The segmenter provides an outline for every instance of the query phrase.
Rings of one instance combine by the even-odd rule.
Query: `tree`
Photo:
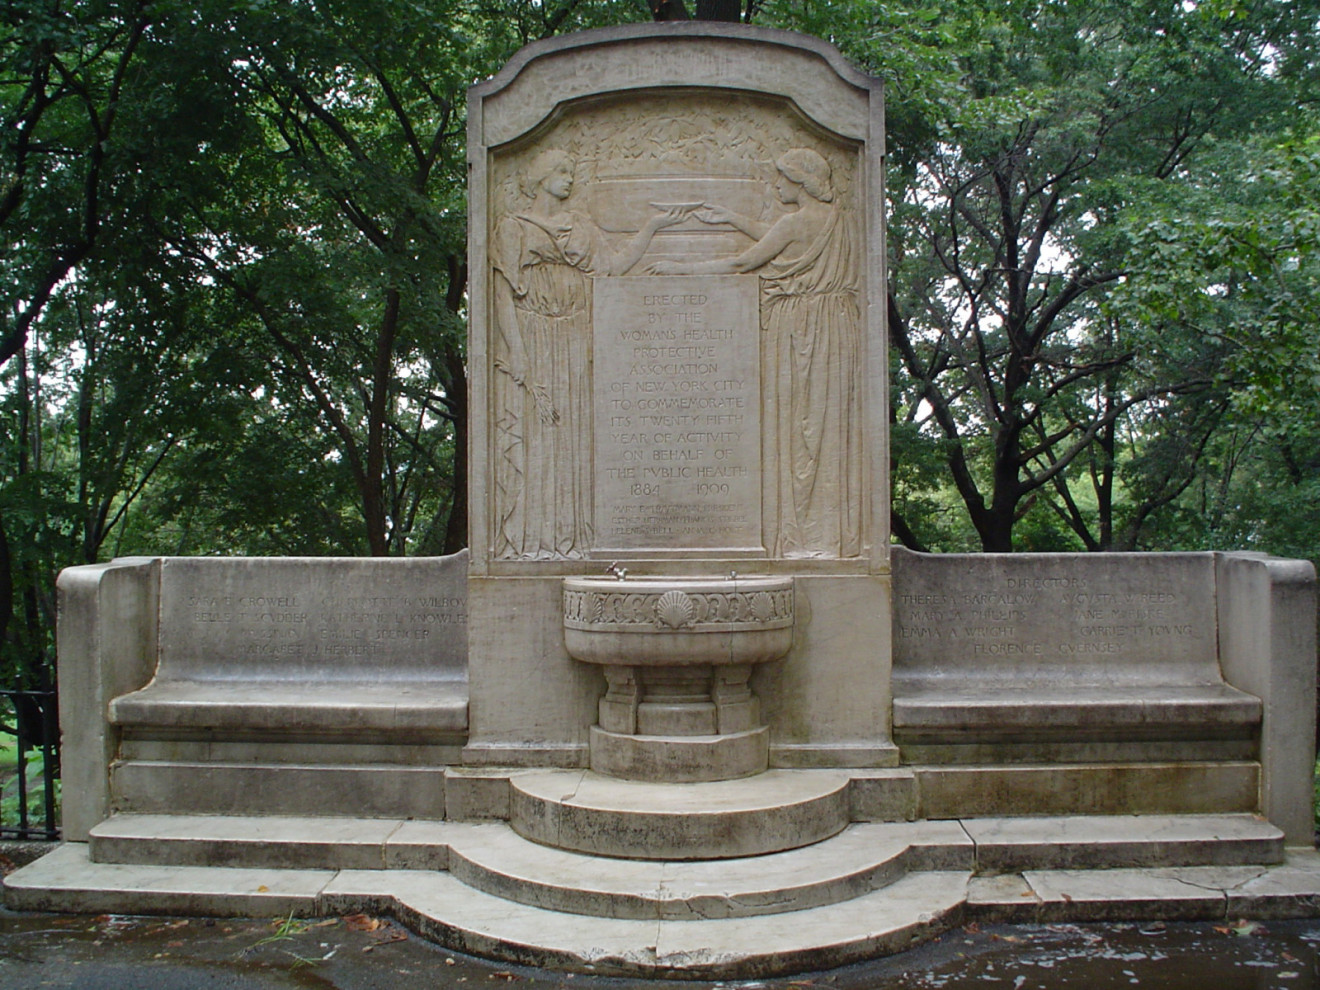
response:
[[[902,372],[895,378],[896,420],[940,454],[983,550],[1013,550],[1015,527],[1033,512],[1056,512],[1095,549],[1113,547],[1112,498],[1118,430],[1191,394],[1205,393],[1219,379],[1215,344],[1187,336],[1149,333],[1149,326],[1117,318],[1103,305],[1112,291],[1149,261],[1114,237],[1116,222],[1159,186],[1184,184],[1216,140],[1283,126],[1295,111],[1298,84],[1313,61],[1315,4],[1186,5],[1172,3],[951,5],[935,2],[899,12],[882,6],[850,29],[844,13],[825,23],[800,18],[809,29],[838,31],[846,51],[871,70],[895,80],[891,88],[890,339]],[[922,519],[902,516],[906,488],[926,483],[900,460],[895,468],[898,513],[893,530],[920,545],[941,539]],[[1088,466],[1110,518],[1092,534],[1072,493],[1082,466]],[[1151,511],[1176,488],[1150,494]]]
[[[6,5],[4,38],[0,42],[0,99],[4,108],[0,124],[0,227],[4,245],[0,299],[0,366],[19,353],[32,327],[58,287],[92,253],[115,208],[110,193],[119,166],[112,143],[118,132],[121,101],[152,23],[152,4],[146,1],[91,0],[73,7],[58,0],[27,0]]]
[[[1158,544],[1254,547],[1315,558],[1320,557],[1320,528],[1312,523],[1320,491],[1320,239],[1320,120],[1303,114],[1289,134],[1262,134],[1232,147],[1233,156],[1183,188],[1126,217],[1125,228],[1135,251],[1153,260],[1139,278],[1130,279],[1119,299],[1134,319],[1163,334],[1192,333],[1213,342],[1222,353],[1223,428],[1205,443],[1205,454],[1188,473],[1187,497],[1148,539]],[[1169,442],[1161,435],[1152,444]]]

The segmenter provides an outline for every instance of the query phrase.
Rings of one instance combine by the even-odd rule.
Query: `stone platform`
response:
[[[901,950],[968,920],[1000,921],[1278,917],[1313,915],[1320,903],[1320,856],[1286,849],[1284,832],[1251,812],[1199,813],[1201,795],[1175,788],[1153,789],[1149,814],[1068,814],[1068,792],[1080,788],[1105,806],[1104,779],[1118,796],[1141,783],[1118,767],[1076,768],[1038,768],[1034,786],[1057,789],[1064,812],[1031,816],[918,817],[926,803],[952,801],[935,767],[866,772],[777,770],[742,780],[686,784],[618,781],[584,770],[510,770],[452,774],[445,789],[451,808],[468,820],[209,814],[114,814],[90,829],[87,843],[71,843],[7,878],[6,898],[13,909],[87,912],[313,916],[367,911],[391,916],[451,948],[502,960],[587,973],[701,979],[746,978],[829,967]],[[958,768],[987,808],[1001,792],[1005,813],[1022,798],[1002,773],[1029,777],[1033,768],[982,768],[977,776]],[[1219,779],[1201,778],[1219,806],[1250,803],[1254,768],[1219,767]],[[1140,768],[1175,779],[1194,767]]]
[[[719,860],[663,861],[592,856],[528,842],[504,822],[422,822],[379,819],[120,815],[97,826],[89,843],[71,843],[7,878],[7,902],[15,909],[91,912],[314,916],[365,911],[389,915],[449,947],[507,961],[601,974],[703,979],[752,977],[829,967],[901,950],[966,921],[1048,922],[1141,919],[1275,918],[1312,916],[1320,903],[1320,855],[1284,848],[1281,832],[1252,815],[1173,815],[1009,818],[850,824],[830,839],[784,852]]]

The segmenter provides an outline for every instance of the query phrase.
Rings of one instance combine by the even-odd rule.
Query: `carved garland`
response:
[[[616,592],[564,590],[564,623],[575,628],[596,626],[649,627],[659,631],[677,630],[714,631],[735,628],[780,628],[793,625],[793,593],[791,589],[744,592],[689,592],[674,590],[663,592]]]

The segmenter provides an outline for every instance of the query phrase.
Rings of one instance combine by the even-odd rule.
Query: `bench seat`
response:
[[[371,683],[344,681],[309,683],[302,681],[263,678],[240,681],[212,680],[158,679],[137,691],[114,698],[109,704],[109,720],[124,729],[158,731],[281,732],[307,734],[349,733],[415,739],[447,738],[467,733],[468,692],[465,680],[382,680]]]
[[[901,737],[953,741],[966,739],[1019,738],[1077,738],[1100,735],[1127,738],[1250,737],[1258,731],[1262,715],[1261,700],[1226,684],[1129,686],[1123,687],[1019,683],[1011,687],[959,685],[942,688],[895,684],[894,730]]]

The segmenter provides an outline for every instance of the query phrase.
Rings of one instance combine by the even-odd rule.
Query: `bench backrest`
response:
[[[896,680],[1010,687],[1016,684],[1134,687],[1158,684],[1203,684],[1221,681],[1216,624],[1215,559],[1213,553],[977,554],[924,555],[894,550],[894,674]]]
[[[430,558],[163,558],[161,562],[158,680],[315,680],[349,682],[428,679],[461,680],[467,676],[467,551],[454,555]]]

